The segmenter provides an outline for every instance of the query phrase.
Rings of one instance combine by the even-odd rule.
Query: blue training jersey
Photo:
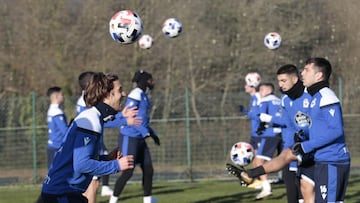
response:
[[[315,151],[314,160],[318,162],[332,163],[335,162],[339,163],[340,162],[348,164],[350,160],[350,154],[345,142],[345,136],[344,131],[341,105],[339,100],[333,91],[330,88],[326,87],[313,95],[310,105],[310,111],[311,124],[309,130],[310,140],[302,142],[302,147],[305,153]]]
[[[283,121],[283,125],[285,126],[282,130],[282,137],[283,141],[284,149],[291,147],[294,143],[294,134],[302,130],[304,133],[302,137],[301,136],[302,140],[309,140],[309,131],[308,129],[310,125],[309,108],[311,99],[311,95],[306,92],[304,92],[301,96],[295,99],[291,99],[291,98],[284,94],[282,97],[281,101],[282,113],[281,117]],[[272,121],[276,123],[276,120]]]
[[[150,121],[149,112],[151,108],[151,103],[146,93],[141,89],[137,87],[130,92],[127,98],[126,104],[125,105],[130,108],[137,107],[139,113],[135,116],[137,117],[141,117],[142,121],[141,125],[135,126],[121,126],[120,131],[121,135],[129,136],[137,138],[144,138],[150,134],[155,134],[155,132],[150,128],[149,123]]]
[[[253,136],[257,137],[259,135],[256,133],[258,128],[260,124],[259,117],[258,119],[259,112],[260,96],[258,92],[251,97],[249,107],[248,117],[250,120],[250,124],[251,136]]]
[[[117,160],[107,161],[98,161],[97,158],[100,145],[103,135],[103,123],[101,115],[99,111],[95,106],[82,112],[75,118],[66,134],[63,144],[55,156],[53,163],[49,170],[48,174],[44,181],[42,191],[44,193],[58,195],[76,192],[85,192],[93,176],[98,176],[112,174],[116,173],[120,171],[119,165]]]
[[[47,112],[48,133],[48,148],[57,149],[59,149],[62,143],[64,137],[68,128],[67,124],[67,120],[65,114],[58,104],[50,104],[49,108]]]
[[[274,95],[272,94],[269,95],[262,98],[259,106],[259,114],[262,113],[268,114],[272,116],[273,117],[279,117],[281,112],[280,111],[280,99]],[[281,129],[278,125],[277,127],[272,125],[270,125],[270,126],[263,130],[260,135],[263,136],[273,136],[277,135],[281,133]],[[259,119],[259,117],[256,118]]]

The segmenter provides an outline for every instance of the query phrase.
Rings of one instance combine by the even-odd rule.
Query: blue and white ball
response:
[[[280,35],[276,32],[271,32],[267,34],[264,39],[264,43],[267,48],[272,49],[276,49],[280,47],[282,39]]]
[[[109,23],[109,31],[112,38],[117,42],[123,44],[129,44],[135,42],[140,36],[142,32],[143,28],[143,23],[139,15],[136,13],[130,10],[123,10],[118,12],[111,18],[111,19]]]
[[[174,18],[170,18],[166,20],[165,21],[162,26],[162,31],[165,36],[171,38],[177,37],[182,31],[182,24],[178,19]]]

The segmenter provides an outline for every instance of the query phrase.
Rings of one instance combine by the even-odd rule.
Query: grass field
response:
[[[190,182],[155,182],[154,184],[153,195],[158,198],[160,203],[216,203],[253,202],[255,195],[260,191],[241,187],[236,179],[230,179],[228,180],[206,180]],[[16,186],[0,187],[0,203],[33,203],[39,194],[41,187],[40,185],[20,185]],[[137,182],[133,182],[128,184],[125,188],[122,196],[119,202],[134,203],[142,202],[142,189],[141,184]],[[346,203],[360,203],[360,177],[358,174],[351,176],[347,190],[346,199]],[[273,195],[258,202],[269,203],[281,203],[286,202],[285,190],[283,184],[272,184]],[[98,203],[108,203],[108,198],[98,197]]]

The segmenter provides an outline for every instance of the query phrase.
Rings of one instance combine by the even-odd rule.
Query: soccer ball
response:
[[[143,37],[142,35],[138,41],[140,48],[144,49],[148,49],[151,48],[153,42],[153,38],[149,35],[143,35]]]
[[[238,142],[234,144],[231,149],[230,154],[231,161],[235,164],[241,166],[246,166],[251,163],[254,157],[254,152],[253,148],[249,143],[245,142]]]
[[[245,78],[245,81],[247,86],[256,87],[260,84],[261,80],[261,79],[260,75],[256,72],[251,72],[247,74]]]
[[[138,14],[130,10],[124,10],[117,12],[111,19],[109,23],[109,31],[112,38],[117,42],[123,44],[129,44],[134,42],[138,39],[142,32],[143,26],[142,20]]]
[[[282,40],[280,35],[278,33],[274,32],[271,32],[267,34],[264,39],[264,43],[267,48],[272,49],[277,49],[280,45]]]
[[[178,19],[174,18],[169,18],[164,22],[162,27],[162,31],[166,37],[173,38],[178,36],[182,31],[182,24]]]

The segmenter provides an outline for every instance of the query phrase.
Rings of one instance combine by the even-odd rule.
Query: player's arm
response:
[[[79,173],[84,173],[98,176],[112,174],[119,172],[120,168],[117,160],[107,161],[99,161],[95,159],[94,155],[97,154],[98,147],[98,143],[97,139],[100,139],[101,136],[100,133],[86,129],[78,127],[77,130],[78,131],[74,142],[73,159],[74,170]]]
[[[325,125],[321,130],[321,132],[316,133],[316,139],[312,139],[303,142],[302,147],[305,153],[310,152],[316,149],[327,145],[334,142],[335,141],[342,136],[343,136],[343,128],[342,115],[340,105],[339,103],[335,104],[334,104],[322,107],[320,109],[322,117],[327,121],[323,122],[326,123],[326,127]]]

